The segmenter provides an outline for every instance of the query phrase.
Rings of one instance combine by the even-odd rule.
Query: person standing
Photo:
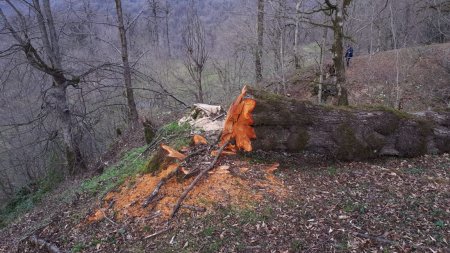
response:
[[[347,67],[349,67],[350,61],[353,56],[353,47],[352,49],[351,45],[347,45],[347,49],[345,55]]]

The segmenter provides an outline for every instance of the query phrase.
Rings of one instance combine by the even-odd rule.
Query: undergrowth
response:
[[[41,201],[45,195],[56,187],[59,183],[63,181],[64,177],[62,170],[53,170],[48,173],[46,177],[34,183],[20,189],[12,198],[4,208],[0,209],[0,228],[4,227],[21,215],[27,212],[32,209],[35,205]]]
[[[142,146],[144,147],[135,148],[127,152],[122,158],[119,162],[105,169],[102,174],[89,179],[82,183],[80,190],[85,193],[92,194],[96,194],[102,197],[107,193],[122,184],[128,178],[136,175],[145,171],[146,157],[143,153],[147,146]]]
[[[142,146],[131,150],[125,153],[119,162],[106,168],[102,174],[91,178],[83,182],[80,188],[75,191],[103,197],[107,193],[115,189],[122,184],[128,179],[140,174],[145,173],[146,164],[148,157],[143,154],[147,146]],[[46,194],[55,188],[58,184],[64,180],[64,174],[60,167],[59,169],[52,169],[50,173],[44,178],[31,185],[24,187],[16,193],[4,208],[0,209],[0,229],[6,226],[12,221],[21,215],[31,210],[35,205],[41,201]],[[172,122],[159,129],[159,134],[162,141],[176,149],[189,145],[190,140],[190,125],[186,123],[180,125],[176,122]],[[65,195],[71,195],[70,192],[73,193],[73,189],[68,189]]]
[[[188,146],[191,140],[190,134],[191,128],[191,127],[188,123],[184,123],[180,125],[176,121],[165,125],[158,131],[162,139],[163,138],[168,143],[165,143],[176,149],[179,149],[184,146]]]

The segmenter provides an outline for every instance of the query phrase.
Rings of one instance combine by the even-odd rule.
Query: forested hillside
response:
[[[52,1],[48,0],[0,0],[0,230],[0,239],[15,238],[7,242],[0,240],[0,251],[11,252],[181,252],[348,252],[391,251],[444,252],[448,250],[449,219],[448,200],[450,125],[450,4],[447,0],[110,0]],[[215,219],[223,219],[222,224],[213,224]]]

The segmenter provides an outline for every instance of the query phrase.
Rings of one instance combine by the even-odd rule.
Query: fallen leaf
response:
[[[275,163],[265,171],[268,173],[272,173],[276,170],[277,170],[280,164],[279,163]]]

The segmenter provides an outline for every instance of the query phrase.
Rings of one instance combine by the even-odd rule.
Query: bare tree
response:
[[[301,14],[301,9],[304,0],[297,0],[296,7],[295,6],[296,11],[295,20],[294,41],[294,64],[296,69],[300,69],[301,65],[300,63],[299,48],[299,33],[301,17],[302,13]]]
[[[257,13],[257,45],[255,55],[255,70],[256,82],[257,84],[261,82],[263,77],[262,73],[263,71],[262,63],[263,51],[264,28],[264,0],[258,0]]]
[[[396,56],[395,61],[396,72],[395,87],[395,101],[394,108],[395,108],[399,109],[400,103],[400,82],[399,77],[400,73],[399,66],[399,52],[397,44],[397,36],[394,21],[392,3],[389,3],[390,15],[390,25],[392,34],[393,44]]]
[[[92,70],[88,70],[85,74],[79,75],[70,74],[68,70],[63,67],[58,35],[55,26],[49,0],[35,0],[31,3],[27,3],[36,16],[39,33],[39,40],[43,46],[43,50],[40,50],[40,45],[33,39],[35,35],[30,35],[27,20],[18,7],[9,0],[6,0],[7,5],[11,8],[20,20],[20,27],[14,27],[0,7],[0,17],[4,24],[6,29],[18,44],[12,44],[11,49],[22,51],[28,63],[36,69],[52,77],[53,84],[49,90],[44,94],[45,106],[55,112],[61,124],[61,132],[63,139],[66,158],[70,172],[75,173],[77,168],[84,168],[85,164],[80,149],[79,142],[75,136],[73,130],[72,111],[71,113],[67,91],[68,87],[77,87],[82,77],[92,72]]]
[[[160,5],[159,0],[149,0],[149,5],[151,12],[150,28],[151,38],[153,45],[158,46],[159,46],[159,19],[158,14],[160,7]]]
[[[165,13],[164,20],[165,18],[165,30],[166,44],[168,56],[171,57],[171,49],[170,40],[169,23],[170,11],[171,9],[170,4],[168,0],[166,0],[165,5],[164,11]]]
[[[186,57],[185,58],[184,64],[190,76],[194,82],[196,89],[195,96],[197,102],[204,103],[204,93],[202,81],[202,76],[206,63],[208,59],[208,52],[206,43],[205,32],[202,24],[196,12],[192,10],[188,13],[187,18],[187,23],[184,30],[182,37],[183,45],[185,52]]]
[[[138,114],[134,98],[134,94],[132,86],[131,71],[128,56],[128,49],[126,31],[124,25],[122,7],[121,0],[115,0],[118,22],[118,27],[121,45],[121,52],[123,67],[123,73],[126,92],[127,103],[128,107],[128,119],[130,123],[138,122]]]

